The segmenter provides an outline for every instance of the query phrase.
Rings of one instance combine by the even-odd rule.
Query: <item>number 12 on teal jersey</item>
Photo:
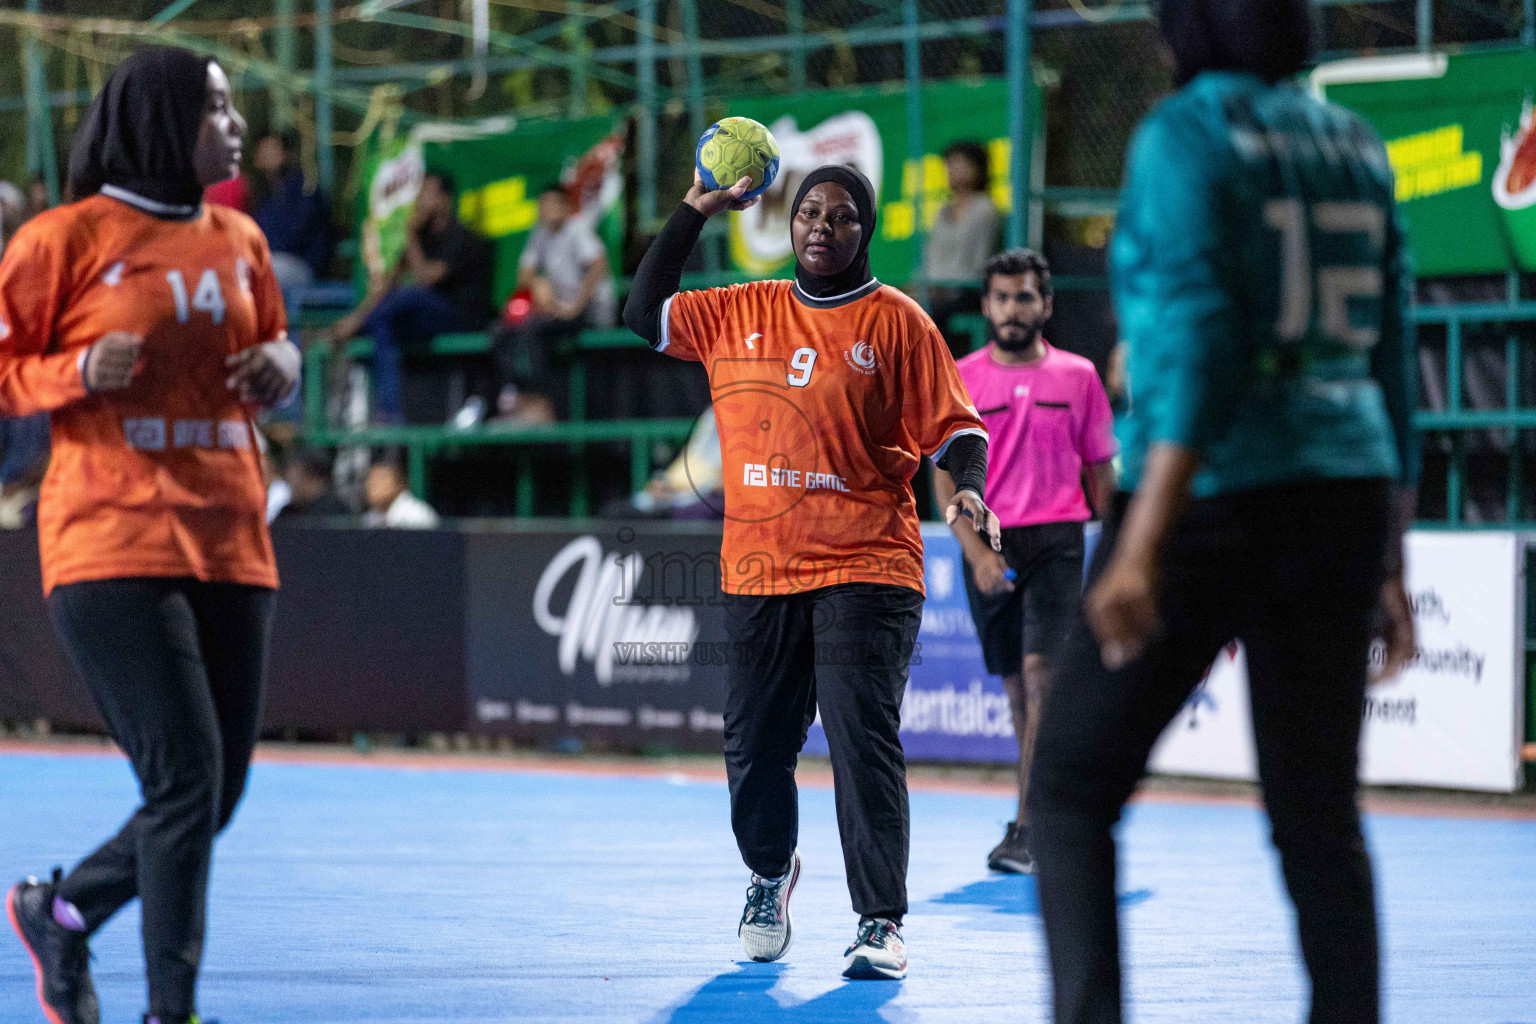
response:
[[[1380,338],[1377,326],[1354,326],[1349,315],[1350,300],[1369,300],[1379,304],[1383,297],[1384,277],[1380,263],[1385,241],[1386,215],[1379,206],[1366,202],[1321,202],[1310,205],[1296,199],[1271,199],[1265,206],[1265,223],[1280,234],[1281,260],[1281,303],[1275,330],[1278,339],[1287,342],[1303,341],[1319,318],[1322,340],[1363,350],[1373,348]],[[1363,236],[1369,240],[1374,263],[1343,262],[1320,265],[1313,251],[1314,233],[1336,243],[1328,248],[1354,248],[1348,242]]]

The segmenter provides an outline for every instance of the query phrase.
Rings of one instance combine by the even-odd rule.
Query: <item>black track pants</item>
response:
[[[77,907],[93,931],[137,895],[140,899],[151,1014],[176,1021],[195,1012],[194,990],[203,944],[207,882],[214,835],[228,823],[242,793],[259,726],[267,641],[275,592],[265,588],[182,579],[125,578],[60,585],[48,598],[51,617],[117,743],[128,756],[140,784],[143,803],[117,834],[79,864],[62,884],[60,895]]]
[[[790,595],[759,597],[726,596],[730,660],[725,725],[725,752],[732,806],[732,824],[745,864],[757,874],[772,877],[784,872],[798,841],[798,799],[794,776],[798,756],[819,706],[830,749],[838,823],[853,909],[862,916],[901,918],[906,910],[909,815],[904,756],[898,735],[901,705],[921,616],[922,596],[909,588],[856,582]]]
[[[1039,869],[1039,889],[1053,975],[1057,1024],[1119,1024],[1122,1018],[1113,826],[1144,771],[1151,748],[1224,645],[1237,638],[1245,644],[1260,781],[1311,981],[1313,1024],[1374,1024],[1378,1019],[1378,939],[1372,875],[1356,802],[1359,736],[1373,613],[1378,603],[1390,517],[1390,488],[1382,481],[1331,481],[1192,501],[1167,544],[1158,598],[1161,629],[1138,660],[1116,672],[1105,670],[1094,638],[1080,621],[1071,636],[1063,663],[1045,703],[1029,798]],[[1116,545],[1123,495],[1094,556],[1088,587],[1099,577]]]

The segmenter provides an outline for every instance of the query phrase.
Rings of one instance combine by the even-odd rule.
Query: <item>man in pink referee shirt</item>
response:
[[[1002,552],[996,552],[972,529],[957,521],[955,532],[964,553],[967,591],[989,673],[1000,675],[1009,697],[1019,749],[1019,803],[1017,817],[988,858],[989,869],[1032,874],[1034,867],[1025,802],[1040,710],[1055,654],[1079,612],[1084,561],[1083,523],[1111,497],[1117,485],[1112,460],[1117,451],[1107,396],[1092,362],[1048,345],[1041,333],[1053,310],[1049,264],[1037,253],[1017,248],[994,256],[985,267],[982,310],[989,324],[990,344],[958,361],[959,371],[989,432],[989,465],[985,500],[1002,525]],[[948,473],[934,469],[934,488],[939,507],[946,507],[955,487]],[[1092,508],[1084,492],[1085,471]]]

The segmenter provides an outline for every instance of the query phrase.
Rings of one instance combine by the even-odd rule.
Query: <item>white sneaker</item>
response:
[[[797,850],[792,857],[789,870],[779,879],[766,879],[754,874],[738,931],[744,952],[752,961],[769,962],[779,960],[790,946],[792,935],[789,901],[797,881],[801,866],[800,856]]]
[[[843,977],[850,979],[871,980],[898,980],[906,977],[907,963],[904,943],[899,928],[893,921],[883,918],[861,918],[854,944],[846,950]]]

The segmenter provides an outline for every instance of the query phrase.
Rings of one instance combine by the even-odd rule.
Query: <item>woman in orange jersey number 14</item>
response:
[[[697,181],[642,260],[625,312],[626,323],[661,352],[706,363],[722,450],[726,500],[721,560],[729,656],[725,741],[734,833],[752,877],[738,933],[747,956],[767,962],[782,958],[793,939],[789,902],[801,868],[795,764],[819,705],[832,759],[838,821],[852,905],[861,920],[844,955],[845,978],[904,978],[907,964],[900,928],[906,905],[909,816],[899,714],[923,601],[922,544],[910,481],[925,454],[956,477],[957,491],[945,517],[967,516],[999,546],[998,526],[983,502],[987,436],[943,339],[921,306],[872,277],[867,253],[875,225],[876,195],[864,176],[847,166],[826,166],[803,178],[790,210],[796,278],[678,293],[681,272],[707,218],[728,208],[744,209],[748,177],[727,190],[709,191]]]
[[[180,49],[154,47],[137,51],[114,70],[92,105],[75,142],[69,166],[73,202],[24,224],[0,261],[0,416],[50,411],[53,448],[38,515],[43,580],[52,619],[100,712],[138,777],[144,802],[117,834],[65,875],[19,883],[7,893],[8,917],[34,961],[43,1015],[54,1024],[96,1024],[100,1016],[89,972],[88,936],[135,896],[141,900],[150,1023],[181,1024],[195,1019],[195,982],[203,944],[206,891],[214,836],[229,821],[244,785],[257,731],[276,571],[268,533],[252,410],[282,401],[298,382],[299,354],[287,337],[282,301],[260,230],[241,213],[201,204],[202,188],[237,173],[244,127],[219,64]]]

